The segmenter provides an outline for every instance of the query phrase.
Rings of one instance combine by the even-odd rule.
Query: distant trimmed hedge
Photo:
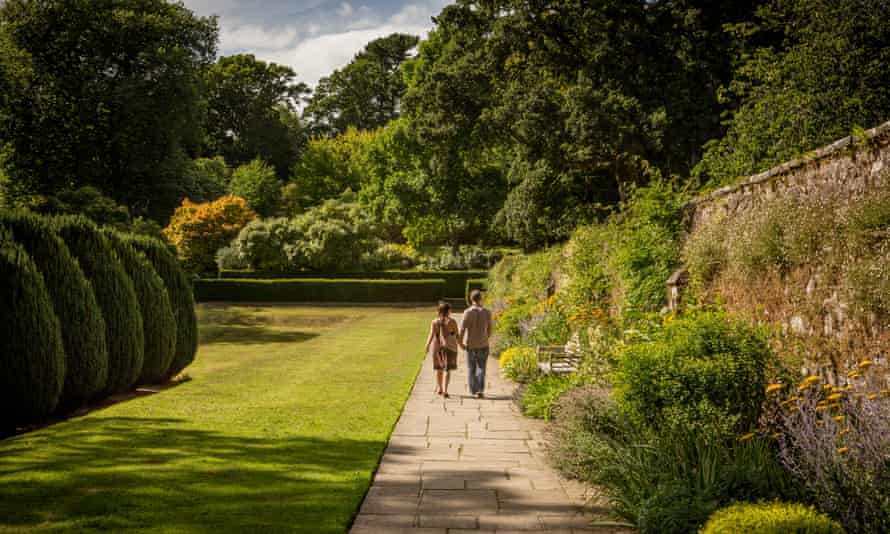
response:
[[[61,330],[42,276],[34,263],[21,246],[12,242],[10,232],[0,229],[0,369],[0,401],[3,407],[0,411],[0,428],[8,429],[47,415],[55,409],[64,386],[65,360]]]
[[[195,303],[192,286],[172,251],[162,242],[156,239],[144,236],[126,236],[126,242],[145,253],[166,286],[177,325],[175,355],[171,364],[167,371],[167,378],[175,376],[193,362],[197,351],[198,341],[198,333],[197,320],[194,307]]]
[[[469,279],[466,281],[465,294],[465,299],[468,304],[470,304],[470,295],[473,290],[477,290],[484,291],[487,289],[487,278],[477,278],[475,279]]]
[[[16,243],[20,244],[29,255],[42,275],[60,325],[66,361],[65,383],[59,403],[63,408],[76,407],[97,397],[104,388],[108,377],[108,354],[106,343],[104,320],[91,284],[87,279],[78,262],[61,239],[44,218],[28,213],[0,211],[0,225],[9,228]]]
[[[203,279],[195,283],[196,300],[200,302],[213,301],[248,302],[353,302],[362,303],[385,302],[433,302],[444,297],[445,279],[419,280],[343,279]]]
[[[143,252],[139,251],[124,241],[121,235],[110,229],[104,229],[103,234],[108,240],[134,284],[142,315],[144,335],[144,357],[142,367],[137,382],[141,384],[149,384],[160,383],[167,377],[167,373],[174,358],[176,346],[176,322],[165,284]]]
[[[82,216],[66,216],[55,219],[55,226],[71,252],[78,260],[82,269],[91,282],[105,322],[109,364],[108,380],[104,392],[110,394],[125,392],[135,385],[141,373],[144,356],[144,336],[142,316],[134,285],[111,246],[98,227],[90,220]]]
[[[280,279],[334,279],[391,280],[443,280],[445,285],[443,296],[457,298],[464,294],[467,280],[472,279],[482,279],[487,277],[487,270],[388,270],[384,271],[328,273],[312,272],[303,272],[279,274],[250,271],[224,270],[220,272],[219,279]]]

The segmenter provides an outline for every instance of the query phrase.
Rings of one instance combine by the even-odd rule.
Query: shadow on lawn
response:
[[[149,527],[154,530],[196,532],[342,532],[358,508],[372,472],[385,445],[384,441],[328,440],[314,438],[280,439],[178,428],[186,421],[177,419],[111,418],[81,419],[76,430],[13,439],[0,446],[0,529],[118,530]]]
[[[273,330],[265,327],[257,326],[232,326],[202,325],[200,329],[200,344],[224,343],[247,344],[286,343],[304,342],[316,337],[320,334],[306,332]]]

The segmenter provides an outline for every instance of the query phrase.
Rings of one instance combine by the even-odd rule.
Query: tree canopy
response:
[[[344,69],[336,70],[329,76],[321,79],[306,109],[305,114],[316,133],[336,134],[345,132],[348,128],[371,129],[381,127],[399,115],[400,101],[406,87],[399,67],[409,56],[409,52],[418,45],[419,37],[396,33],[371,41]]]
[[[308,90],[306,84],[296,81],[296,73],[289,67],[261,61],[248,53],[221,58],[206,71],[208,107],[207,126],[207,145],[210,153],[222,155],[229,164],[236,166],[260,158],[272,164],[281,178],[286,177],[289,169],[297,160],[298,152],[303,140],[303,134],[296,112],[297,103]]]
[[[0,8],[0,26],[3,32],[1,62],[15,73],[15,82],[0,103],[0,136],[13,146],[4,170],[19,191],[47,194],[91,184],[137,212],[163,217],[178,203],[182,191],[178,180],[190,154],[201,144],[202,107],[200,74],[215,58],[218,31],[215,19],[198,17],[181,5],[158,0],[7,0]]]

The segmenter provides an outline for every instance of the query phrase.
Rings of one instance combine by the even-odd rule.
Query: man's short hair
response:
[[[476,303],[480,303],[482,299],[482,292],[477,289],[473,289],[470,294],[470,298],[471,302]]]

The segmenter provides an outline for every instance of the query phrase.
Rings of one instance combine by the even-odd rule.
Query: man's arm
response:
[[[490,310],[489,310],[487,314],[487,326],[486,324],[487,330],[487,338],[490,339],[493,333],[493,316]]]
[[[460,330],[458,336],[458,346],[466,351],[466,347],[464,343],[465,334],[467,329],[467,316],[465,313],[463,320],[461,321],[461,325]]]

